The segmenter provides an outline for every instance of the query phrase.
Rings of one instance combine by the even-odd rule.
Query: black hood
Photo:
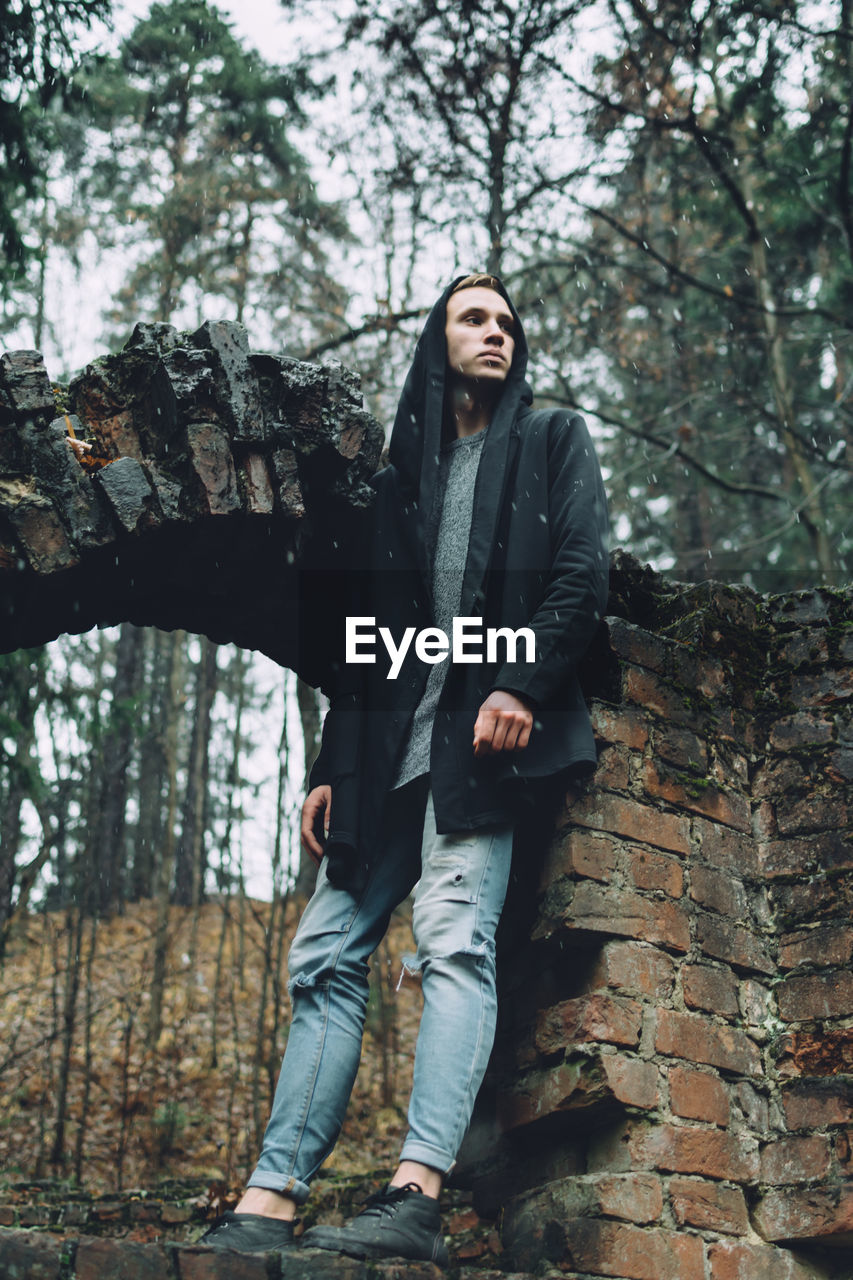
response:
[[[447,365],[445,328],[447,300],[464,276],[459,276],[448,285],[431,310],[416,346],[413,360],[404,384],[390,437],[389,460],[397,470],[400,487],[423,505],[424,472],[432,472],[438,465],[438,454],[440,450]],[[490,429],[490,438],[509,430],[521,404],[532,403],[532,391],[525,381],[528,356],[527,344],[520,318],[505,289],[502,295],[510,308],[515,322],[513,360]],[[431,465],[424,466],[428,457]]]
[[[439,469],[447,364],[445,327],[447,299],[464,276],[459,276],[446,288],[433,307],[424,326],[400,398],[390,438],[389,461],[396,474],[399,495],[415,523],[419,559],[422,570],[428,573],[425,526],[431,512]],[[505,475],[511,434],[522,408],[530,404],[534,395],[526,380],[528,350],[521,319],[504,288],[501,292],[511,311],[515,322],[513,360],[492,417],[479,468],[485,482],[480,496],[490,495],[493,501],[478,501],[471,542],[482,543],[482,552],[491,546],[500,493]]]

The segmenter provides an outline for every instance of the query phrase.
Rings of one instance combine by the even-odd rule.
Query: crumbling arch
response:
[[[311,678],[311,657],[299,652],[300,578],[326,568],[340,570],[371,503],[370,475],[377,469],[383,438],[380,426],[363,408],[357,376],[341,366],[314,366],[278,355],[250,352],[246,331],[234,322],[207,322],[194,334],[182,334],[166,324],[139,324],[121,352],[95,360],[65,388],[52,385],[39,352],[17,351],[0,357],[0,652],[41,644],[61,634],[124,621],[170,629],[179,627],[259,651]]]

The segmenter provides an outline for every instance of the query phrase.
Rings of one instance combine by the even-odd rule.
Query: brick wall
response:
[[[853,1275],[853,847],[850,794],[853,771],[853,621],[850,592],[817,591],[770,599],[715,584],[679,589],[619,556],[614,563],[610,617],[599,634],[585,677],[601,752],[597,776],[564,802],[544,855],[521,849],[501,960],[502,1022],[491,1073],[472,1136],[476,1201],[484,1211],[502,1209],[502,1236],[516,1266],[529,1270],[548,1262],[568,1276],[602,1275],[627,1280],[802,1280]]]

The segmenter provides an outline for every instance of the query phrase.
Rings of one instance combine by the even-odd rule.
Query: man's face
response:
[[[450,296],[446,305],[446,333],[448,366],[459,377],[497,385],[505,381],[512,361],[515,346],[513,317],[509,307],[500,294],[491,288],[478,286],[464,289]]]

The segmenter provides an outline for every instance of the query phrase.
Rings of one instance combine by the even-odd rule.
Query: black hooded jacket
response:
[[[526,382],[527,346],[520,320],[508,298],[515,320],[513,361],[483,443],[459,615],[482,618],[483,627],[532,628],[536,639],[535,662],[449,663],[431,739],[430,774],[438,832],[467,830],[512,820],[528,780],[594,768],[596,756],[590,723],[575,672],[605,610],[608,585],[606,500],[595,453],[582,417],[562,409],[531,411],[532,392]],[[429,527],[439,469],[446,371],[446,303],[456,280],[442,294],[426,321],[400,400],[390,442],[390,465],[373,477],[376,493],[369,564],[346,608],[388,627],[398,643],[406,627],[432,626]],[[383,802],[430,668],[415,656],[413,643],[396,681],[385,678],[390,664],[383,645],[376,645],[376,665],[340,665],[310,785],[330,784],[332,793],[328,850],[354,848],[368,864],[376,841]],[[473,729],[481,703],[496,688],[516,693],[534,712],[534,727],[526,749],[474,758]]]

